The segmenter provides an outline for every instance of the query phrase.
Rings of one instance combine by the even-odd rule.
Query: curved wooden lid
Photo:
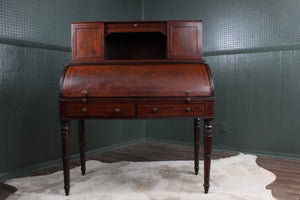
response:
[[[205,64],[145,64],[141,65],[85,65],[69,66],[64,70],[60,88],[60,97],[70,98],[77,97],[173,97],[196,96],[214,96],[212,79],[209,67]]]

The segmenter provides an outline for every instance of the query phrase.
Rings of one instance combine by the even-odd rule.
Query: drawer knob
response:
[[[186,112],[190,112],[191,110],[190,106],[189,108],[188,106],[186,109]]]
[[[155,113],[159,110],[157,108],[153,108],[152,111],[154,113]]]
[[[189,95],[191,92],[191,90],[186,90],[185,93],[187,95]]]
[[[120,109],[119,108],[115,108],[115,113],[120,113]]]
[[[191,98],[186,98],[186,103],[189,103],[191,100]]]
[[[82,90],[82,95],[85,95],[83,96],[87,95],[87,91],[86,90]]]
[[[82,113],[86,113],[87,112],[87,108],[82,108]]]
[[[133,24],[133,27],[136,28],[138,27],[138,24]]]

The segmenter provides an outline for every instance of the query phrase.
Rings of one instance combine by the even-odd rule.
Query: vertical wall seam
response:
[[[141,0],[141,20],[144,20],[144,0]]]

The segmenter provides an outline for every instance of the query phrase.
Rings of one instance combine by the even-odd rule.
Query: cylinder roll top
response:
[[[68,66],[62,75],[60,90],[60,97],[105,97],[172,97],[195,96],[213,96],[213,85],[211,76],[208,65],[203,64],[146,64],[142,65],[86,65]]]

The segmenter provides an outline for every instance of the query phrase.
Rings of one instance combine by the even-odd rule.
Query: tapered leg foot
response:
[[[65,193],[66,194],[64,195],[69,196],[70,188],[70,186],[66,186],[64,187]]]
[[[194,165],[195,175],[198,175],[199,169],[199,156],[200,158],[199,154],[200,138],[200,118],[195,118],[194,121]]]
[[[70,143],[70,121],[68,120],[65,120],[61,121],[61,135],[62,147],[62,151],[63,157],[62,155],[63,163],[63,167],[64,181],[64,185],[65,193],[68,197],[70,189],[70,149],[69,151]]]
[[[85,175],[86,171],[85,160],[85,121],[83,120],[78,120],[78,127],[79,139],[79,143],[80,155],[81,169],[82,175]]]
[[[205,193],[208,193],[210,185],[209,183],[210,179],[210,175],[211,159],[212,141],[212,135],[213,137],[212,130],[212,119],[204,119],[204,156],[203,154],[204,160],[204,189]]]

